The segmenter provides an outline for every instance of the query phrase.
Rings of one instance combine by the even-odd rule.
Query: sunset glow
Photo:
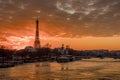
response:
[[[101,0],[93,0],[89,1],[89,0],[84,1],[80,0],[81,1],[73,0],[39,0],[41,1],[35,0],[22,0],[18,2],[16,1],[18,0],[1,0],[0,3],[0,45],[2,45],[8,48],[13,49],[22,49],[26,47],[27,46],[33,46],[35,38],[36,17],[40,18],[39,19],[39,26],[41,45],[43,46],[47,43],[51,44],[52,48],[59,47],[62,45],[60,44],[70,45],[71,48],[79,50],[83,50],[88,49],[86,50],[97,49],[103,49],[116,50],[120,49],[120,42],[119,44],[120,38],[120,14],[119,5],[120,1],[116,0],[105,0],[107,1]]]

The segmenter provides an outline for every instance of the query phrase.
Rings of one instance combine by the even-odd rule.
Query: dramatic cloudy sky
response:
[[[119,44],[120,38],[120,0],[0,0],[0,45],[4,45],[8,47],[17,48],[22,48],[28,45],[33,45],[35,32],[35,28],[36,24],[35,23],[36,17],[39,17],[39,21],[41,44],[45,46],[45,43],[50,43],[54,47],[59,47],[62,43],[66,44],[71,45],[72,48],[77,49],[120,49],[120,42]]]

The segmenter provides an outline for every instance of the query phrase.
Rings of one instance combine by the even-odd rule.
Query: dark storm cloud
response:
[[[1,30],[4,26],[4,28],[15,29],[15,27],[16,25],[22,27],[20,26],[24,26],[20,29],[26,29],[24,24],[28,22],[26,21],[32,20],[37,16],[41,17],[40,18],[40,22],[46,24],[46,29],[41,26],[41,30],[42,29],[47,32],[51,35],[56,36],[70,37],[93,36],[101,36],[101,37],[105,36],[109,36],[120,35],[120,1],[118,0],[0,0],[0,24]],[[9,25],[15,26],[14,27],[9,27]]]

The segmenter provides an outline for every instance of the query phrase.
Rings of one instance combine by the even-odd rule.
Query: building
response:
[[[39,31],[39,22],[37,17],[36,24],[36,31],[34,44],[34,48],[37,49],[41,47],[40,44]]]

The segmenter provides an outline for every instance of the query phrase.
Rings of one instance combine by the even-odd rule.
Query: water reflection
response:
[[[50,69],[51,67],[49,62],[44,62],[42,63],[36,63],[35,68],[35,74],[34,78],[36,78],[33,80],[39,80],[37,79],[42,80],[44,79],[45,80],[50,80],[51,78],[51,73]]]
[[[0,69],[0,80],[119,80],[120,78],[120,60],[114,61],[116,60],[110,59],[106,59],[102,60],[96,59],[93,59],[89,60],[84,60],[68,63],[58,63],[54,62],[50,63],[51,62],[45,62],[31,63],[17,66],[12,68]]]
[[[70,75],[69,70],[69,63],[62,63],[61,66],[62,75],[65,76],[60,80],[69,80],[69,73]]]
[[[4,80],[2,79],[6,80],[6,79],[10,77],[5,75],[9,75],[9,70],[5,69],[6,70],[2,69],[0,71],[0,80]]]
[[[61,71],[67,71],[69,66],[67,65],[70,63],[61,63]]]

